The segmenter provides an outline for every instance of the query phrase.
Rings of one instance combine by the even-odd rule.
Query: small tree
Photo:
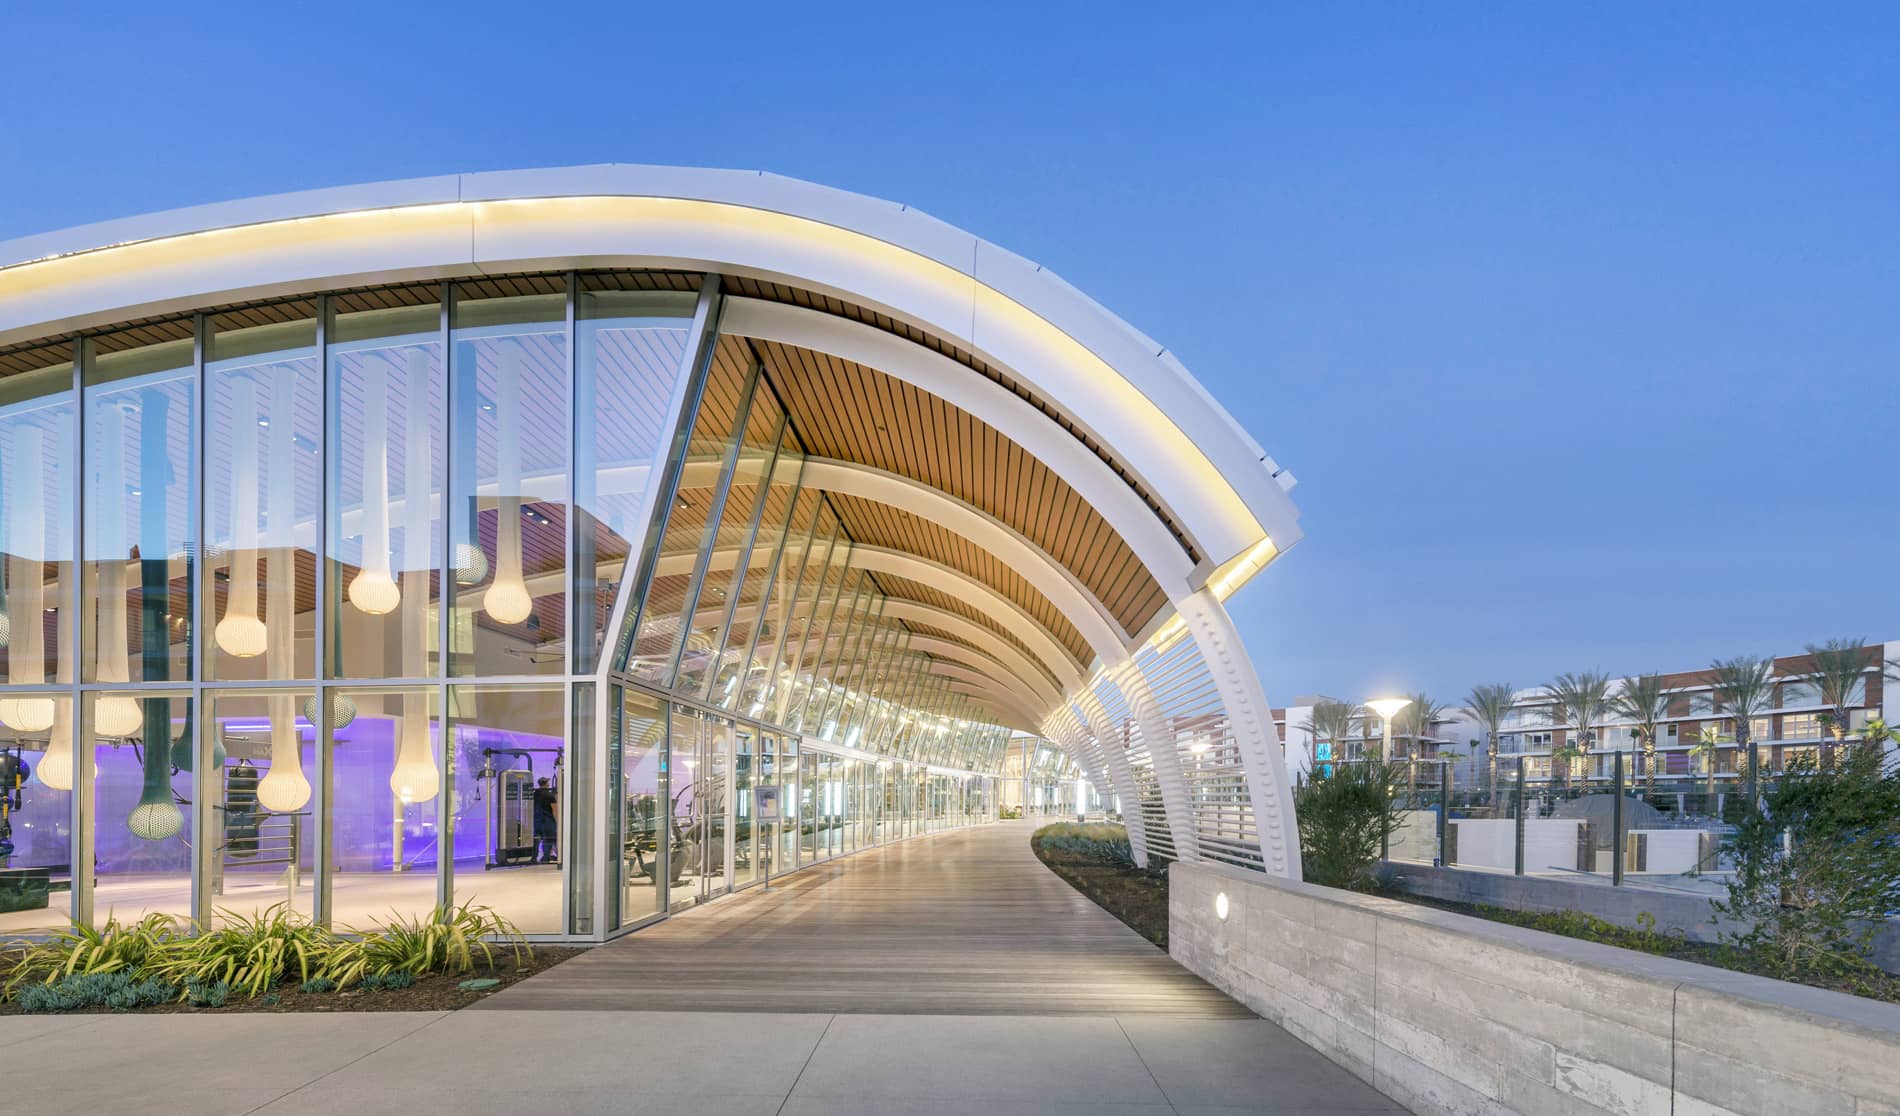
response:
[[[1571,786],[1576,762],[1586,754],[1574,743],[1567,742],[1563,745],[1555,749],[1551,755],[1553,775],[1561,771],[1561,784],[1567,791]]]
[[[1373,885],[1372,869],[1379,860],[1381,848],[1399,827],[1399,811],[1395,796],[1397,774],[1395,765],[1376,763],[1337,763],[1330,774],[1316,777],[1296,791],[1295,807],[1302,848],[1303,873],[1306,881],[1326,886],[1366,890]]]
[[[1362,720],[1363,712],[1360,706],[1350,703],[1327,700],[1314,704],[1305,727],[1317,743],[1322,740],[1332,745],[1332,762],[1338,762],[1346,759],[1345,751],[1346,741],[1354,735]],[[1318,761],[1316,755],[1311,770],[1318,772]]]
[[[1465,710],[1486,732],[1489,761],[1487,794],[1491,804],[1495,808],[1498,802],[1498,745],[1502,727],[1513,711],[1515,704],[1515,691],[1509,682],[1475,685],[1466,698]]]
[[[1432,699],[1429,695],[1422,691],[1411,696],[1411,704],[1398,714],[1399,730],[1412,739],[1408,748],[1408,801],[1417,795],[1417,766],[1423,742],[1431,733],[1434,726],[1445,721],[1449,707]]]
[[[1715,788],[1716,760],[1721,746],[1729,741],[1722,736],[1717,725],[1712,723],[1701,726],[1697,741],[1690,749],[1691,755],[1702,757],[1706,775],[1706,796],[1708,800],[1705,808],[1712,813]]]
[[[1875,932],[1900,905],[1900,771],[1873,750],[1858,747],[1825,767],[1803,756],[1765,797],[1763,811],[1746,811],[1727,847],[1735,865],[1726,900],[1715,902],[1716,911],[1753,924],[1729,937],[1777,974],[1866,972]]]
[[[1644,771],[1647,790],[1653,794],[1655,780],[1656,744],[1661,722],[1666,716],[1670,696],[1660,674],[1647,674],[1624,679],[1621,691],[1610,705],[1616,715],[1632,722],[1635,736],[1644,753]]]

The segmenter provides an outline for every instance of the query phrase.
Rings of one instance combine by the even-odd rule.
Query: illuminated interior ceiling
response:
[[[1284,838],[1291,805],[1261,741],[1276,742],[1264,699],[1220,602],[1300,537],[1286,477],[1166,351],[1038,267],[909,209],[768,175],[615,166],[421,180],[184,210],[0,245],[0,375],[43,365],[45,353],[107,328],[126,346],[189,332],[190,313],[221,313],[266,320],[318,292],[353,310],[433,300],[442,280],[473,282],[489,296],[564,291],[571,272],[630,289],[694,291],[715,274],[724,304],[703,408],[737,408],[727,372],[757,361],[853,549],[852,561],[890,602],[889,620],[946,681],[941,693],[974,701],[1000,724],[1055,738],[1055,723],[1073,721],[1088,743],[1057,739],[1087,770],[1107,731],[1075,703],[1105,684],[1128,693],[1126,720],[1169,751],[1188,719],[1171,712],[1174,676],[1142,679],[1140,664],[1191,638],[1208,688],[1218,692],[1252,842],[1268,845],[1263,804],[1273,799],[1275,838]],[[688,524],[707,512],[695,493],[717,482],[717,471],[686,462],[673,514]],[[523,528],[527,565],[564,545],[566,524],[556,516]],[[649,593],[670,607],[681,605],[690,571],[663,562]],[[1172,800],[1156,817],[1191,854],[1195,822]],[[1150,794],[1109,769],[1106,758],[1091,773],[1129,798]],[[1280,846],[1260,859],[1281,872],[1297,853]],[[813,661],[869,650],[813,646]],[[551,608],[538,629],[557,634],[565,619]]]

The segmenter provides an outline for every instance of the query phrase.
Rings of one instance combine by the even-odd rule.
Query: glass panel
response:
[[[431,300],[414,306],[335,313],[328,337],[329,440],[327,524],[330,552],[327,580],[331,644],[329,674],[354,678],[418,678],[438,675],[438,578],[443,532],[443,354],[439,303]],[[460,553],[455,576],[471,585],[486,575],[486,555],[466,547]]]
[[[271,313],[295,315],[291,321],[254,325],[258,311],[209,319],[205,378],[206,436],[206,560],[200,574],[205,629],[212,637],[204,652],[208,679],[293,679],[315,675],[313,631],[296,620],[313,609],[319,473],[321,379],[317,363],[315,306],[270,307]]]
[[[618,756],[609,755],[619,792],[620,828],[620,925],[631,924],[663,910],[663,892],[656,886],[664,861],[662,838],[670,830],[663,776],[667,752],[665,711],[661,700],[626,687],[621,692]]]
[[[567,488],[569,382],[564,293],[479,298],[459,287],[453,306],[451,485],[451,534],[458,573],[451,587],[451,675],[555,674],[565,673],[565,511]]]
[[[649,488],[661,469],[674,414],[695,297],[693,293],[606,290],[612,276],[582,276],[576,309],[578,460],[576,483],[576,576],[577,672],[595,671],[624,568],[647,529]]]
[[[568,785],[576,770],[566,765],[564,691],[559,685],[526,687],[455,686],[450,692],[451,829],[453,834],[455,902],[490,906],[524,933],[561,933],[563,891],[559,852],[568,799],[583,791],[579,783]]]
[[[731,798],[733,818],[733,886],[737,887],[758,881],[759,861],[753,806],[753,788],[756,776],[756,732],[750,725],[736,726]]]
[[[75,440],[71,361],[57,361],[42,369],[16,374],[0,382],[0,579],[0,660],[8,686],[34,686],[54,681],[71,682],[70,667],[61,664],[61,653],[71,654],[70,630],[75,464],[73,459]],[[51,727],[54,710],[49,698],[0,699],[0,724],[19,732],[42,733]]]
[[[762,384],[756,389],[716,530],[712,536],[710,558],[689,627],[675,689],[704,699],[705,683],[724,639],[724,628],[744,574],[744,566],[758,553],[762,562],[770,561],[772,549],[756,550],[752,545],[754,528],[763,517],[776,467],[777,449],[783,429],[783,411],[767,386]]]
[[[591,788],[595,751],[598,745],[597,708],[594,683],[575,683],[570,704],[570,729],[564,768],[573,773],[573,785],[568,787],[564,814],[566,847],[569,925],[565,928],[573,934],[592,935],[594,924],[593,904],[601,845],[595,833],[596,797]]]
[[[742,673],[750,658],[762,600],[772,586],[789,518],[794,509],[796,485],[802,463],[793,431],[786,425],[780,438],[770,477],[763,489],[763,502],[741,568],[734,571],[737,585],[726,587],[732,598],[732,611],[715,671],[710,672],[708,700],[729,710],[737,704]]]
[[[87,608],[84,680],[92,682],[175,681],[190,678],[191,557],[196,545],[192,530],[196,467],[191,438],[194,397],[194,346],[189,337],[133,348],[120,347],[123,339],[109,335],[86,343],[87,478],[85,487],[84,572]],[[127,736],[137,730],[136,718],[117,702],[102,707],[99,731],[106,736]]]
[[[637,680],[669,686],[680,650],[699,557],[707,543],[708,523],[742,414],[747,408],[752,369],[743,340],[723,337],[717,342],[686,453],[679,486],[673,498],[652,577],[643,599],[641,616],[627,668]]]
[[[87,694],[87,723],[92,730],[95,771],[93,810],[95,891],[94,924],[102,926],[109,917],[131,922],[155,912],[188,921],[192,915],[190,810],[194,795],[191,701],[183,695],[146,693]],[[126,725],[129,731],[106,731]]]
[[[333,875],[330,883],[332,922],[335,927],[365,929],[384,924],[389,917],[421,918],[437,907],[440,858],[439,799],[441,756],[438,691],[430,687],[399,690],[353,690],[337,694],[334,706],[350,715],[334,725],[331,755],[331,793],[328,797],[329,837]]]
[[[786,872],[795,869],[799,863],[800,829],[803,820],[807,815],[801,804],[799,781],[799,747],[796,738],[789,736],[779,736],[778,781],[781,788],[780,865]]]
[[[16,797],[0,814],[0,867],[0,939],[61,929],[69,926],[72,853],[71,809],[74,766],[74,727],[70,696],[49,695],[29,699],[13,698],[5,707],[11,720],[46,720],[46,727],[33,730],[14,728],[11,735],[19,750],[0,753],[0,787],[11,789]]]
[[[206,782],[201,795],[211,813],[212,851],[207,863],[209,898],[214,923],[226,922],[228,913],[249,918],[278,903],[307,918],[313,915],[315,853],[311,774],[316,771],[316,728],[301,712],[312,703],[313,691],[244,691],[220,691],[210,696],[213,761],[219,777]]]
[[[772,721],[797,729],[793,714],[802,714],[804,690],[799,677],[804,657],[814,629],[822,635],[842,574],[839,563],[849,547],[827,502],[820,503],[813,551],[805,562],[805,572],[800,581],[780,652],[768,681],[769,689],[762,704],[771,714]]]
[[[799,808],[801,843],[801,862],[808,864],[819,858],[821,843],[819,837],[822,827],[818,804],[818,771],[820,754],[805,749],[800,756]]]
[[[806,555],[828,543],[826,538],[813,538],[822,497],[813,489],[800,490],[790,516],[790,527],[776,563],[765,576],[748,579],[741,607],[746,626],[756,629],[749,663],[744,668],[736,707],[749,716],[760,716],[782,652],[781,644],[796,608],[800,606],[799,591],[805,573]],[[716,689],[723,689],[729,682],[716,683]]]

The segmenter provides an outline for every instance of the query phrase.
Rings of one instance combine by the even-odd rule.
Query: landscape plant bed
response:
[[[1741,949],[1725,944],[1699,942],[1649,928],[1629,928],[1580,912],[1529,912],[1444,900],[1384,889],[1378,893],[1387,898],[1569,937],[1776,979],[1781,979],[1887,1002],[1900,1004],[1900,977],[1874,969],[1840,973],[1804,972],[1792,975],[1769,970]]]
[[[1122,826],[1059,823],[1038,829],[1032,837],[1032,850],[1047,867],[1092,901],[1165,951],[1168,939],[1168,887],[1165,869],[1144,870],[1133,865]]]
[[[254,999],[231,993],[221,1007],[196,1006],[180,999],[129,1009],[89,1006],[69,1009],[61,1014],[164,1014],[168,1013],[213,1014],[243,1013],[449,1011],[462,1008],[584,952],[586,947],[537,946],[517,964],[505,950],[498,953],[495,966],[478,965],[468,973],[441,972],[415,977],[407,987],[366,988],[360,984],[341,990],[306,993],[296,981],[283,982]],[[9,973],[21,955],[18,951],[0,952],[0,978]],[[20,1003],[0,1001],[0,1016],[24,1014]],[[470,989],[460,987],[464,982],[494,980],[494,985]]]

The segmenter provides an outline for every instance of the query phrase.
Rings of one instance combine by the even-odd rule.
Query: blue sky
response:
[[[469,2],[441,10],[378,5],[12,5],[0,14],[0,34],[14,46],[0,75],[0,237],[223,198],[401,176],[608,160],[760,168],[907,202],[1045,264],[1173,349],[1281,463],[1296,472],[1308,538],[1232,602],[1271,697],[1423,687],[1448,700],[1480,680],[1536,684],[1565,669],[1671,669],[1843,635],[1900,638],[1900,428],[1900,11],[1891,6],[1413,5],[506,5]]]

